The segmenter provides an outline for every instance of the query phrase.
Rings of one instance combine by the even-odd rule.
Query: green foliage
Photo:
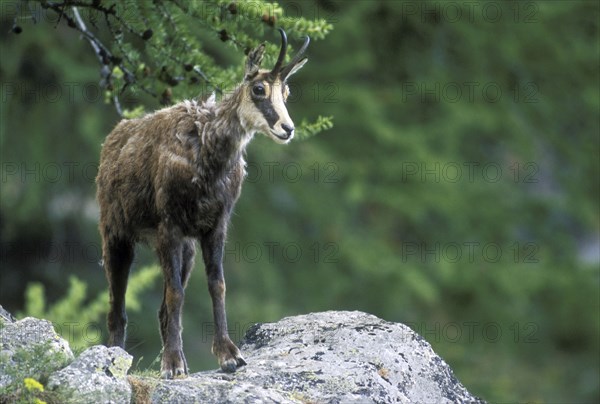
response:
[[[22,348],[14,352],[13,359],[16,363],[23,364],[27,364],[27,367],[19,366],[12,366],[2,367],[2,370],[6,372],[3,376],[9,377],[13,382],[6,386],[0,389],[0,402],[5,403],[29,404],[56,403],[53,393],[44,389],[43,383],[46,383],[51,370],[69,364],[65,360],[65,356],[50,347],[50,341],[36,345],[33,349],[29,348]]]
[[[141,363],[144,358],[140,357],[130,372],[131,375],[136,376],[143,377],[160,378],[160,365],[162,354],[164,349],[161,349],[148,366],[142,367]]]
[[[70,276],[67,293],[64,297],[50,305],[46,305],[45,288],[41,283],[30,283],[25,292],[26,296],[25,311],[18,314],[19,318],[29,316],[48,320],[53,323],[58,333],[67,340],[74,351],[81,351],[92,345],[105,343],[101,338],[104,321],[102,317],[106,315],[109,307],[109,298],[108,291],[101,292],[94,299],[89,299],[87,291],[88,285],[74,276]],[[126,309],[133,311],[141,311],[141,299],[144,292],[152,286],[161,272],[160,267],[150,266],[135,271],[130,278],[126,296]]]
[[[333,127],[333,116],[324,117],[319,115],[317,119],[314,123],[309,123],[306,119],[302,120],[298,130],[298,138],[302,140],[309,138],[317,134],[322,131],[330,129]]]
[[[69,8],[41,1],[30,1],[48,12],[53,11],[66,20],[69,26],[82,32],[95,49],[102,66],[103,83],[107,90],[106,99],[114,102],[116,107],[120,110],[120,99],[142,92],[155,98],[163,104],[212,92],[225,93],[239,82],[242,70],[242,63],[231,63],[232,51],[240,56],[259,44],[258,39],[270,35],[265,63],[273,64],[279,51],[278,35],[273,36],[275,26],[284,28],[291,39],[308,35],[317,40],[323,39],[334,28],[326,20],[286,16],[282,7],[275,2],[250,0],[228,1],[221,0],[156,2],[142,1],[127,1],[117,2],[109,6],[83,2]],[[219,41],[226,43],[229,50],[215,46]],[[110,42],[101,37],[102,33],[108,35]],[[218,63],[224,57],[229,63]],[[287,54],[293,54],[293,45]],[[314,131],[320,126],[312,125]]]

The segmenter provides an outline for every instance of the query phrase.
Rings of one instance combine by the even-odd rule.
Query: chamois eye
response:
[[[264,96],[265,94],[265,89],[263,85],[261,84],[257,84],[253,87],[252,91],[254,95],[259,96]]]

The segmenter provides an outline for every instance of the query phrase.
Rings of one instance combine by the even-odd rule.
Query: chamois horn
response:
[[[280,32],[282,41],[279,55],[275,65],[273,68],[271,72],[272,75],[277,75],[281,69],[281,67],[285,58],[286,53],[287,49],[287,37],[285,32],[282,28],[278,28],[279,32]]]

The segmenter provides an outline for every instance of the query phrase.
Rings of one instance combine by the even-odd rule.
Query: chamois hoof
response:
[[[167,370],[161,371],[161,378],[164,379],[172,379],[176,378],[185,377],[187,374],[181,369],[176,369],[174,373],[174,371],[169,369],[170,370]]]
[[[232,373],[236,371],[238,367],[243,366],[247,364],[241,354],[240,350],[229,340],[225,340],[220,343],[216,342],[213,345],[213,353],[217,356],[220,366],[221,370],[228,373]]]
[[[232,373],[236,371],[238,367],[239,367],[243,366],[247,364],[243,357],[242,358],[240,354],[238,357],[234,358],[230,358],[225,361],[221,363],[221,370],[227,373]]]
[[[181,350],[178,350],[167,353],[165,350],[161,363],[161,378],[164,379],[173,379],[173,378],[186,376],[188,373],[187,364],[184,356]]]

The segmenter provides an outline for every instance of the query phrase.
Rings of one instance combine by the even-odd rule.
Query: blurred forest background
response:
[[[491,402],[599,402],[599,294],[600,287],[599,140],[599,5],[597,1],[489,1],[467,2],[375,1],[282,1],[277,5],[255,1],[151,2],[78,1],[114,10],[138,33],[110,31],[101,12],[80,5],[82,20],[113,53],[100,63],[89,42],[72,27],[78,24],[69,6],[62,17],[36,2],[1,1],[0,230],[1,264],[0,303],[15,314],[46,316],[77,347],[105,342],[106,284],[101,266],[94,179],[102,141],[119,120],[114,96],[128,116],[229,86],[240,80],[245,48],[269,42],[267,66],[276,58],[279,40],[275,27],[284,26],[295,48],[308,33],[313,40],[308,50],[309,62],[291,81],[290,115],[302,128],[299,139],[282,148],[261,135],[248,147],[248,176],[231,225],[225,260],[231,337],[238,341],[251,324],[318,310],[360,310],[410,325],[431,343],[470,391]],[[130,302],[128,348],[138,369],[148,368],[161,349],[156,316],[161,299],[162,281],[151,248],[139,246],[132,274],[136,281]],[[200,258],[187,290],[184,314],[184,347],[192,373],[218,366],[210,351],[212,332],[210,301]]]

